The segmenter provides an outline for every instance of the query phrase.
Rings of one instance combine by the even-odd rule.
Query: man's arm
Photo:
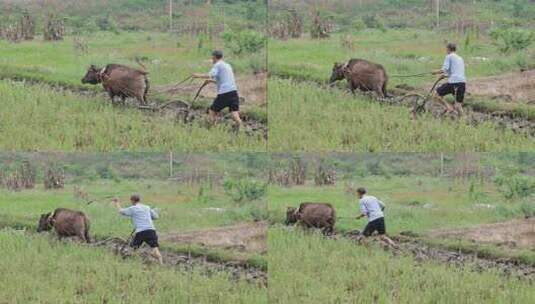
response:
[[[219,70],[217,66],[214,66],[210,71],[208,74],[200,73],[196,73],[192,74],[192,78],[208,80],[208,81],[215,82],[215,78],[216,78],[219,72]]]
[[[154,220],[158,219],[159,217],[159,215],[156,209],[150,209],[151,218]]]
[[[131,216],[131,213],[129,208],[122,208],[118,199],[119,198],[113,198],[112,201],[112,203],[114,206],[119,212],[121,214],[125,216]]]
[[[361,213],[358,217],[357,215],[357,219],[360,219],[367,216],[368,215],[368,211],[366,206],[365,204],[361,202],[360,205],[360,211]]]
[[[361,213],[360,215],[356,217],[356,219],[360,219],[368,215],[365,213]]]
[[[446,57],[443,64],[442,68],[431,73],[434,75],[440,75],[447,76],[447,72],[449,71],[451,65],[450,61],[450,57],[446,56]]]

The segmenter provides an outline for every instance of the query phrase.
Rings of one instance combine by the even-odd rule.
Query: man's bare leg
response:
[[[437,98],[441,104],[445,107],[447,108],[446,113],[450,113],[454,111],[454,108],[446,101],[440,96],[437,96]]]
[[[236,124],[237,125],[241,125],[242,123],[242,122],[239,111],[233,111],[232,113],[231,111],[231,116],[234,121]]]
[[[156,247],[152,249],[151,254],[153,257],[157,259],[160,265],[163,265],[163,259],[158,247]]]
[[[211,125],[215,125],[217,121],[219,115],[218,112],[216,112],[211,109],[209,109],[209,117],[210,123]]]
[[[458,116],[462,116],[464,112],[463,108],[462,103],[456,102],[455,104],[455,108],[457,112],[460,115]]]
[[[242,125],[242,122],[239,111],[232,111],[231,114],[231,116],[235,123],[234,126],[234,128],[238,131]]]

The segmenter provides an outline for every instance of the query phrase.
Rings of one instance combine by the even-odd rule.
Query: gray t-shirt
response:
[[[135,228],[136,233],[147,230],[156,230],[153,223],[153,219],[158,219],[159,215],[155,210],[145,205],[138,203],[138,204],[125,208],[120,209],[119,213],[130,218]]]
[[[384,203],[377,199],[376,197],[372,196],[364,195],[360,200],[360,209],[361,213],[366,214],[369,222],[384,217],[384,214],[382,210],[384,207]]]
[[[460,56],[455,53],[451,53],[446,56],[442,69],[448,76],[448,83],[466,83],[465,69],[464,60]]]
[[[217,85],[218,93],[219,95],[234,91],[237,91],[237,88],[232,67],[227,63],[221,60],[214,65],[209,74],[211,78],[215,80]]]

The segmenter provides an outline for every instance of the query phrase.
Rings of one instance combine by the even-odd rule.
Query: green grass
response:
[[[269,112],[269,140],[268,144],[270,151],[365,151],[369,152],[422,151],[477,151],[527,151],[535,149],[535,142],[528,136],[514,133],[510,130],[499,130],[493,123],[484,123],[474,127],[463,121],[439,120],[428,114],[422,116],[416,121],[411,120],[408,108],[382,104],[364,97],[354,97],[337,90],[326,90],[309,83],[298,83],[287,80],[269,80],[268,98],[270,103]]]
[[[147,114],[135,109],[118,108],[109,103],[93,97],[82,97],[72,93],[55,91],[44,85],[25,85],[8,81],[0,81],[0,96],[5,110],[0,113],[0,132],[1,136],[0,147],[5,150],[90,151],[116,151],[120,150],[135,151],[163,151],[167,150],[184,151],[264,151],[265,142],[261,135],[249,136],[243,133],[236,135],[232,133],[229,126],[220,124],[208,130],[201,121],[190,125],[175,122],[170,118]]]
[[[124,64],[137,68],[142,68],[135,62],[135,57],[144,58],[143,63],[149,72],[149,76],[152,84],[170,84],[178,82],[195,72],[199,73],[208,72],[211,66],[209,45],[201,49],[196,48],[198,42],[195,38],[183,37],[179,38],[165,33],[149,32],[122,32],[118,34],[107,32],[97,32],[80,36],[87,42],[88,54],[80,53],[74,49],[73,36],[68,36],[64,41],[54,42],[45,42],[40,39],[15,44],[0,40],[0,47],[4,55],[0,61],[0,66],[4,66],[1,75],[5,77],[22,75],[64,84],[70,84],[74,88],[82,88],[91,89],[95,86],[81,84],[81,80],[91,63],[101,67],[109,63],[117,63]],[[234,65],[237,75],[253,73],[248,65],[250,57],[236,57],[229,54],[227,60]],[[221,46],[222,41],[214,41],[214,46]]]
[[[106,302],[111,303],[139,303],[150,301],[161,303],[266,303],[266,289],[253,284],[232,280],[229,273],[223,272],[208,276],[194,269],[191,274],[166,268],[144,266],[138,258],[123,260],[107,250],[69,243],[61,243],[45,234],[36,234],[35,230],[40,214],[52,211],[56,208],[61,207],[84,211],[91,220],[91,237],[100,239],[114,236],[126,239],[130,235],[132,228],[129,218],[120,216],[107,197],[117,195],[126,207],[129,195],[141,192],[145,204],[160,210],[160,218],[154,222],[160,234],[219,227],[253,221],[252,208],[265,209],[265,204],[261,201],[238,206],[224,194],[222,189],[216,186],[199,197],[199,185],[151,179],[111,181],[98,179],[90,182],[86,179],[68,183],[64,189],[45,191],[39,183],[34,189],[12,192],[4,189],[0,190],[0,204],[2,211],[0,218],[0,240],[3,244],[0,253],[3,257],[17,256],[16,263],[7,258],[0,259],[0,265],[5,273],[0,282],[3,286],[0,296],[5,299],[8,294],[12,294],[9,303],[71,303],[72,299],[82,303]],[[261,269],[267,269],[266,257],[259,254],[238,252],[231,249],[211,249],[193,245],[177,244],[160,241],[163,250],[206,257],[211,261],[217,262],[240,261]],[[96,200],[88,205],[74,194],[74,186],[81,186],[89,195],[89,200]],[[226,209],[223,213],[210,211],[209,206]],[[61,299],[57,299],[57,293],[50,290],[62,290]],[[21,292],[29,286],[34,286],[30,292]],[[25,232],[11,230],[12,228],[26,230]],[[207,293],[203,288],[211,288]]]
[[[72,93],[55,91],[58,87],[76,91],[103,92],[102,86],[81,85],[81,80],[90,64],[101,66],[110,63],[119,63],[139,68],[134,57],[144,58],[153,90],[149,92],[149,101],[160,102],[176,98],[188,101],[193,98],[188,92],[172,97],[157,92],[157,86],[177,83],[195,72],[200,73],[208,72],[211,67],[209,47],[223,47],[218,39],[198,50],[196,38],[183,37],[179,38],[165,33],[143,32],[123,32],[115,34],[104,31],[82,36],[87,42],[89,51],[86,55],[75,50],[72,35],[59,42],[44,42],[38,39],[15,44],[0,40],[0,48],[4,56],[0,60],[0,78],[38,82],[47,85],[23,86],[7,81],[0,82],[0,97],[6,110],[1,113],[1,133],[6,141],[0,142],[0,147],[6,150],[40,150],[91,151],[132,150],[155,151],[169,150],[186,151],[264,151],[266,142],[261,135],[250,137],[243,134],[236,136],[230,134],[228,126],[219,126],[209,129],[201,122],[191,126],[174,121],[170,118],[150,117],[139,111],[111,107],[108,97],[101,96],[89,98]],[[252,74],[251,62],[259,59],[248,56],[233,56],[229,54],[227,60],[234,66],[237,76],[246,78]],[[248,102],[242,107],[243,115],[267,123],[266,106]],[[215,90],[212,86],[205,90]]]
[[[496,272],[490,271],[474,272],[469,266],[464,268],[453,268],[431,262],[417,263],[410,257],[394,257],[378,248],[358,246],[351,242],[343,240],[335,241],[325,239],[317,235],[304,234],[295,231],[289,232],[281,228],[272,228],[269,232],[269,303],[306,303],[310,302],[323,303],[532,303],[535,299],[535,291],[533,284],[528,282],[506,277]]]
[[[506,201],[494,188],[493,184],[476,185],[481,197],[476,201],[469,194],[469,183],[461,180],[457,182],[445,179],[429,177],[395,177],[389,178],[373,177],[359,178],[358,184],[367,188],[370,194],[378,197],[387,204],[386,215],[387,231],[391,234],[397,234],[403,231],[411,231],[417,233],[422,233],[430,229],[462,227],[467,227],[479,224],[497,222],[516,217],[521,217],[520,203]],[[359,206],[357,198],[346,193],[344,185],[340,182],[336,187],[315,187],[308,185],[289,188],[285,188],[274,186],[270,187],[269,200],[270,211],[279,223],[285,218],[285,211],[287,206],[296,206],[305,201],[327,202],[332,203],[340,217],[356,217],[359,213]],[[336,225],[338,231],[347,231],[355,229],[362,230],[366,223],[365,219],[359,220],[343,218],[339,220]],[[496,208],[481,208],[476,204],[488,204]]]
[[[71,244],[65,244],[50,240],[41,236],[7,230],[1,230],[0,235],[1,246],[0,253],[3,257],[17,257],[0,259],[0,266],[3,272],[0,281],[3,287],[0,292],[3,303],[153,303],[267,303],[267,294],[265,289],[243,282],[232,282],[228,274],[222,273],[215,274],[209,277],[196,271],[185,273],[155,266],[145,266],[137,259],[124,260],[104,249]]]
[[[339,181],[338,185],[330,187],[297,186],[289,188],[271,186],[269,191],[269,208],[275,223],[280,223],[268,231],[270,291],[270,300],[274,303],[308,302],[312,300],[328,303],[501,303],[531,302],[535,297],[532,283],[511,278],[490,270],[481,272],[473,270],[469,264],[461,269],[434,262],[417,263],[411,256],[394,256],[374,246],[367,248],[343,239],[335,241],[323,238],[317,233],[305,233],[298,229],[288,230],[282,226],[287,206],[296,206],[305,201],[332,203],[337,212],[336,230],[341,233],[357,229],[362,231],[367,221],[354,219],[360,212],[357,198],[346,193],[345,181]],[[482,257],[493,258],[508,258],[524,263],[533,265],[535,256],[531,250],[502,248],[491,244],[481,244],[451,239],[432,239],[426,236],[426,232],[432,229],[454,229],[522,217],[521,201],[505,200],[493,184],[426,176],[411,175],[406,177],[394,176],[388,177],[374,176],[360,177],[355,181],[361,186],[368,188],[369,193],[376,196],[386,203],[386,225],[388,234],[395,235],[407,230],[417,234],[422,242],[456,251],[475,253]],[[480,207],[489,204],[492,208]]]
[[[444,40],[455,41],[459,44],[459,54],[465,58],[468,81],[478,77],[495,75],[518,70],[535,55],[535,46],[523,51],[501,54],[487,36],[471,37],[468,45],[465,37],[453,33],[411,29],[390,29],[383,33],[377,30],[366,30],[355,33],[338,33],[325,40],[313,40],[306,37],[284,41],[272,39],[268,45],[270,75],[275,78],[292,79],[293,82],[277,80],[269,81],[270,150],[275,151],[367,151],[371,152],[390,151],[486,151],[533,150],[533,138],[496,130],[496,125],[488,123],[474,127],[449,121],[442,121],[426,116],[416,123],[409,120],[408,109],[381,105],[377,102],[361,96],[354,97],[318,88],[317,84],[327,84],[334,62],[346,62],[351,58],[363,58],[383,65],[390,76],[388,87],[393,91],[395,86],[402,84],[415,87],[417,91],[427,90],[434,81],[434,76],[405,78],[394,76],[417,74],[440,69],[445,55]],[[506,104],[493,100],[467,96],[467,106],[482,112],[506,111],[514,116],[534,120],[534,107],[522,101]],[[342,47],[341,39],[347,34],[354,40],[355,50]]]
[[[520,67],[517,63],[519,58],[528,59],[535,55],[535,46],[521,52],[502,55],[485,35],[478,39],[472,38],[471,44],[467,47],[462,43],[466,37],[460,37],[453,33],[424,30],[402,30],[390,29],[384,33],[377,30],[366,30],[356,33],[349,33],[355,43],[355,50],[350,50],[342,46],[341,39],[345,34],[335,34],[330,38],[322,40],[315,40],[304,38],[285,41],[271,40],[268,46],[270,75],[326,83],[330,77],[334,62],[346,62],[351,58],[360,58],[369,60],[383,65],[389,75],[408,75],[432,71],[441,68],[445,55],[444,40],[455,41],[459,44],[459,54],[464,57],[467,68],[467,79],[484,76],[495,75],[510,71],[517,71]],[[389,88],[402,83],[414,86],[419,86],[433,81],[433,76],[428,77],[402,78],[390,77]]]
[[[154,180],[125,181],[117,182],[98,180],[94,182],[86,182],[66,185],[65,189],[46,191],[39,184],[35,189],[13,192],[2,189],[0,201],[3,217],[10,218],[9,223],[16,219],[18,223],[27,227],[36,227],[40,214],[52,211],[60,207],[75,209],[85,212],[91,219],[91,233],[98,237],[118,236],[127,237],[131,231],[131,224],[128,218],[120,216],[110,202],[110,196],[118,196],[126,207],[129,196],[134,193],[141,193],[144,202],[154,208],[160,208],[162,217],[154,223],[162,233],[212,228],[255,220],[252,216],[248,205],[238,206],[223,193],[222,189],[216,188],[210,191],[208,200],[202,199],[197,196],[199,186]],[[76,185],[81,186],[89,195],[90,200],[97,200],[88,205],[82,200],[75,197],[73,187]],[[223,208],[227,210],[223,214],[205,209],[210,207]],[[255,208],[261,209],[266,207],[260,202],[253,204]]]

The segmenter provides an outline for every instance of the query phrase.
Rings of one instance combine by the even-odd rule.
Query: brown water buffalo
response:
[[[101,83],[112,100],[117,96],[121,98],[123,102],[128,97],[136,98],[144,106],[147,102],[147,94],[150,86],[148,78],[148,72],[117,64],[109,64],[103,68],[99,68],[93,65],[90,66],[86,74],[81,81],[84,84],[91,84],[95,85]]]
[[[52,213],[42,214],[40,218],[37,230],[39,232],[51,230],[53,226],[59,238],[75,236],[81,240],[89,243],[90,241],[89,231],[90,227],[90,222],[87,216],[83,212],[62,208],[58,208]]]
[[[363,59],[352,59],[347,63],[335,63],[332,72],[330,80],[330,84],[332,84],[336,81],[346,79],[350,89],[353,93],[358,89],[362,91],[374,91],[379,97],[384,98],[387,94],[387,89],[388,76],[383,66]]]
[[[307,228],[321,228],[324,235],[329,235],[334,233],[334,227],[336,220],[336,215],[335,210],[330,203],[318,203],[306,202],[300,204],[299,208],[288,207],[286,223],[288,225],[297,223]]]

